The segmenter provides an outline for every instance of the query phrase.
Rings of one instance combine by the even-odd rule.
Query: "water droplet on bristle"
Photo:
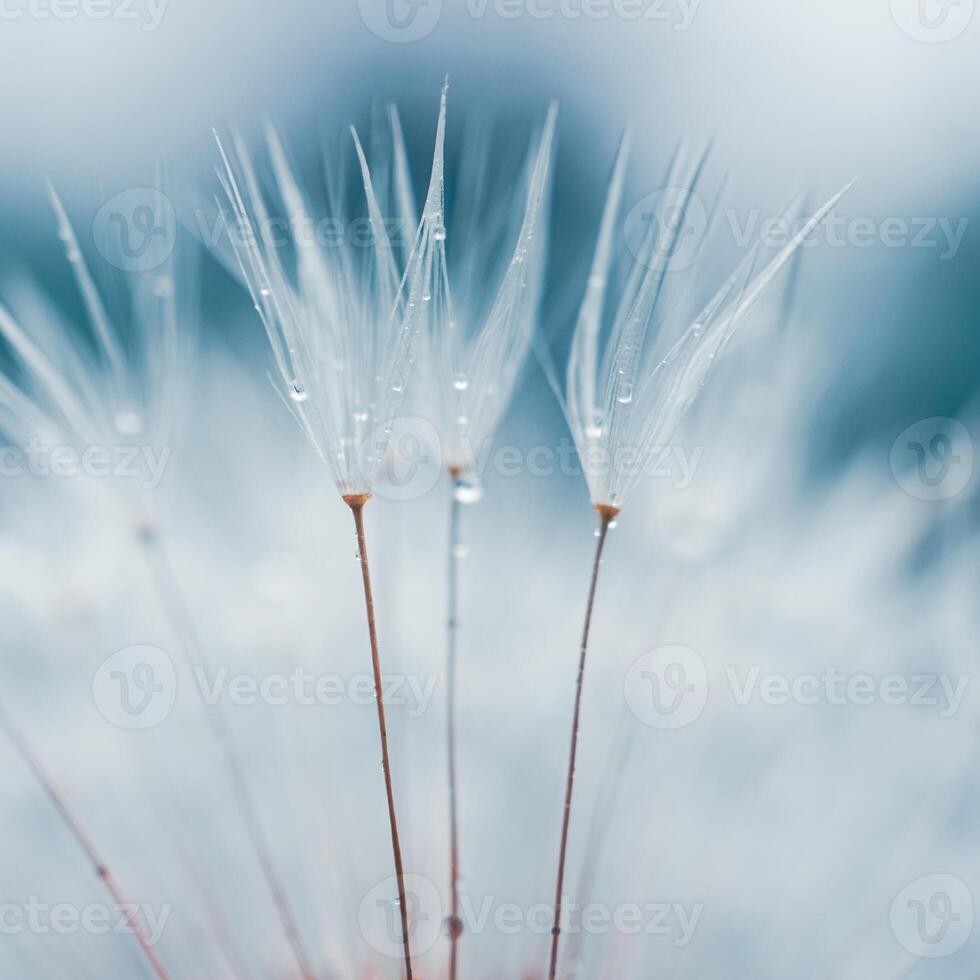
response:
[[[482,498],[483,492],[482,485],[478,477],[471,475],[466,475],[456,479],[453,491],[454,498],[457,502],[466,504],[478,502]]]
[[[117,432],[123,435],[136,435],[143,429],[143,420],[141,416],[137,411],[130,409],[118,411],[114,419],[114,425]]]
[[[442,225],[438,225],[434,228],[433,235],[435,241],[445,241],[447,236],[446,235],[446,228]]]
[[[617,395],[617,401],[621,404],[629,404],[633,398],[633,384],[625,382],[620,385]]]
[[[458,391],[463,391],[467,389],[469,384],[468,379],[461,373],[455,375],[453,382],[453,387]]]
[[[308,394],[305,388],[298,382],[294,382],[290,384],[289,393],[291,399],[297,402],[303,402],[308,398]]]

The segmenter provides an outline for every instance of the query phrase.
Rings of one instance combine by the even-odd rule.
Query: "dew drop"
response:
[[[469,423],[469,418],[465,415],[459,415],[456,419],[456,424],[459,429],[465,429]]]
[[[633,384],[625,382],[620,385],[616,400],[621,404],[629,404],[633,398]]]
[[[264,297],[268,297],[270,294],[270,289],[266,286],[264,286],[259,289],[259,294]]]
[[[291,399],[297,402],[302,402],[308,399],[308,393],[302,384],[295,381],[290,384],[289,393]]]
[[[461,544],[457,544],[453,549],[453,555],[457,558],[464,558],[468,556],[469,552],[468,546]]]
[[[116,413],[114,420],[114,425],[117,432],[123,435],[135,435],[142,431],[143,425],[143,419],[139,413],[131,409],[125,409]]]
[[[430,291],[427,288],[422,294],[421,298],[423,302],[427,302],[431,301],[432,296]]]
[[[360,410],[354,413],[353,417],[356,422],[363,423],[368,421],[369,415],[367,411]]]
[[[445,227],[441,224],[434,227],[433,236],[436,241],[445,241],[447,236]]]
[[[453,493],[454,498],[457,502],[466,504],[478,502],[482,498],[483,492],[482,485],[478,477],[469,475],[458,478],[455,482]]]
[[[461,372],[455,375],[453,382],[453,388],[458,391],[463,391],[467,389],[469,384],[468,379]]]
[[[402,391],[403,387],[401,383],[396,382],[392,384],[391,389],[393,392],[398,393]]]

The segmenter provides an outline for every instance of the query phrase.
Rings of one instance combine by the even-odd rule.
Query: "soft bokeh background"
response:
[[[679,489],[675,474],[642,484],[609,544],[594,627],[570,859],[570,887],[603,906],[666,904],[663,934],[600,929],[580,942],[580,977],[970,977],[978,971],[977,724],[976,476],[948,500],[924,500],[908,470],[892,468],[893,447],[907,427],[938,416],[963,420],[976,446],[980,240],[976,229],[980,140],[972,98],[980,77],[980,23],[966,0],[928,27],[908,3],[663,3],[663,20],[577,17],[581,4],[484,5],[431,0],[415,12],[416,41],[392,27],[383,2],[168,2],[133,6],[142,19],[43,16],[12,1],[0,26],[4,166],[0,170],[0,286],[8,303],[29,274],[78,323],[83,316],[44,188],[47,175],[65,199],[101,286],[125,277],[94,248],[92,216],[115,193],[152,184],[161,159],[181,217],[215,193],[213,125],[237,121],[248,134],[271,115],[311,178],[320,144],[350,120],[365,124],[373,101],[398,100],[420,190],[426,177],[441,78],[450,74],[450,157],[470,116],[502,118],[501,151],[522,144],[553,96],[562,103],[543,332],[561,349],[581,294],[612,155],[627,122],[636,141],[627,203],[658,189],[674,146],[712,144],[708,180],[728,209],[693,275],[710,289],[739,257],[731,226],[774,215],[802,191],[813,206],[858,174],[838,213],[864,238],[836,248],[823,237],[753,315],[676,440],[685,453],[702,452],[693,484]],[[250,853],[169,622],[130,528],[104,483],[2,478],[3,699],[137,901],[173,908],[159,948],[176,978],[296,976]],[[306,669],[353,680],[369,669],[350,517],[266,379],[270,357],[246,296],[213,258],[204,255],[199,277],[202,338],[174,456],[153,501],[199,637],[214,664],[252,675]],[[474,910],[462,951],[468,977],[540,976],[548,929],[525,919],[551,899],[570,706],[594,521],[582,479],[570,473],[508,476],[489,468],[482,501],[464,511],[461,719],[464,890]],[[398,976],[378,937],[377,895],[388,901],[391,874],[373,704],[231,707],[227,714],[320,977]],[[393,705],[392,740],[409,867],[446,898],[443,627],[448,488],[435,469],[432,490],[404,503],[381,496],[368,512],[386,670],[435,686],[423,709]],[[0,904],[104,902],[98,882],[5,742],[0,807],[5,830]],[[963,704],[947,718],[938,705],[735,704],[725,667],[793,678],[831,666],[845,673],[966,682]],[[176,708],[159,726],[126,732],[100,714],[92,682],[111,653],[143,642],[167,651],[181,674]],[[0,930],[4,977],[144,976],[129,936]],[[697,650],[710,676],[705,710],[681,728],[654,728],[633,664],[664,643]],[[559,447],[565,426],[540,375],[530,370],[497,444]],[[442,976],[446,941],[433,937],[420,974]],[[922,236],[896,245],[882,236],[889,220]],[[513,902],[524,925],[509,932],[493,916]],[[676,911],[699,917],[687,943]],[[429,905],[420,935],[442,916]]]

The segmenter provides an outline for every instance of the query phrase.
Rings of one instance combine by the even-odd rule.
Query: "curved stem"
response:
[[[587,604],[579,659],[563,817],[555,898],[555,908],[549,972],[549,980],[555,980],[557,970],[563,890],[567,846],[573,791],[579,728],[582,691],[590,627],[601,558],[609,526],[618,513],[618,509],[601,504],[597,509],[600,521]]]
[[[219,707],[202,701],[209,729],[213,739],[221,754],[231,783],[233,797],[294,957],[303,980],[316,980],[285,886],[279,874],[250,793],[244,771],[225,719]],[[138,536],[158,595],[173,629],[185,659],[192,671],[196,668],[209,669],[209,663],[198,635],[179,581],[156,528],[142,527]]]
[[[461,510],[461,504],[457,497],[458,476],[453,473],[448,558],[447,673],[447,743],[450,832],[450,890],[451,896],[449,926],[450,949],[449,980],[456,980],[458,968],[458,945],[464,926],[459,915],[459,855],[456,723],[457,666],[458,608],[458,586]]]
[[[94,843],[69,807],[66,801],[48,775],[30,746],[14,725],[4,708],[0,704],[0,727],[5,733],[42,788],[69,831],[84,852],[120,911],[126,912],[126,925],[130,927],[154,975],[160,980],[169,980],[169,976],[144,929],[135,914],[126,911],[138,908],[134,904],[127,901],[109,868],[97,850]]]
[[[353,513],[361,568],[371,650],[373,673],[381,743],[383,768],[393,852],[396,872],[398,896],[407,980],[412,980],[413,975],[411,957],[407,902],[404,884],[404,875],[395,809],[389,757],[381,671],[375,617],[373,596],[364,526],[363,509],[371,494],[352,494],[342,497]]]

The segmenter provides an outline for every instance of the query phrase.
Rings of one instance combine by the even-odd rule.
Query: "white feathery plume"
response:
[[[287,266],[282,246],[269,240],[270,214],[256,172],[240,137],[234,134],[227,144],[215,133],[224,168],[218,173],[238,225],[232,240],[240,270],[267,333],[289,407],[321,459],[327,464],[342,495],[369,493],[381,466],[412,367],[421,318],[416,314],[421,292],[421,275],[402,278],[380,205],[378,188],[356,130],[351,133],[361,176],[371,240],[370,247],[352,243],[348,234],[328,252],[318,244],[301,241],[295,228],[314,226],[305,197],[288,163],[281,140],[271,127],[266,128],[266,139],[277,192],[289,215],[295,261]],[[337,188],[331,188],[330,204],[345,227],[354,218]],[[396,114],[391,114],[396,146],[401,144]],[[436,147],[442,145],[444,118],[440,116]],[[432,216],[429,201],[424,215]]]
[[[673,224],[668,242],[656,222],[650,221],[620,295],[603,344],[604,313],[613,259],[613,241],[624,184],[630,142],[625,137],[618,153],[600,227],[586,293],[578,317],[567,364],[564,394],[548,362],[545,368],[562,407],[581,458],[593,505],[619,510],[644,469],[641,464],[620,464],[628,456],[641,462],[657,449],[668,443],[682,417],[703,386],[714,364],[760,295],[851,186],[853,180],[817,210],[755,276],[763,244],[757,242],[678,338],[672,341],[665,326],[653,329],[670,262],[661,260],[678,246],[701,162],[688,180],[681,219]],[[677,186],[676,161],[666,186]]]
[[[421,276],[421,296],[424,306],[420,369],[437,423],[444,460],[451,473],[470,473],[485,442],[492,437],[508,407],[532,343],[543,285],[547,248],[547,199],[557,118],[557,103],[551,104],[538,143],[529,147],[521,179],[511,182],[516,188],[508,202],[502,178],[489,178],[489,140],[474,134],[465,142],[449,224],[443,212],[445,170],[442,140],[437,145],[428,200],[440,203],[425,213],[409,263],[410,273]],[[395,156],[399,172],[404,167],[403,151]],[[408,176],[398,175],[398,184],[406,187]],[[440,116],[446,112],[444,89]]]

